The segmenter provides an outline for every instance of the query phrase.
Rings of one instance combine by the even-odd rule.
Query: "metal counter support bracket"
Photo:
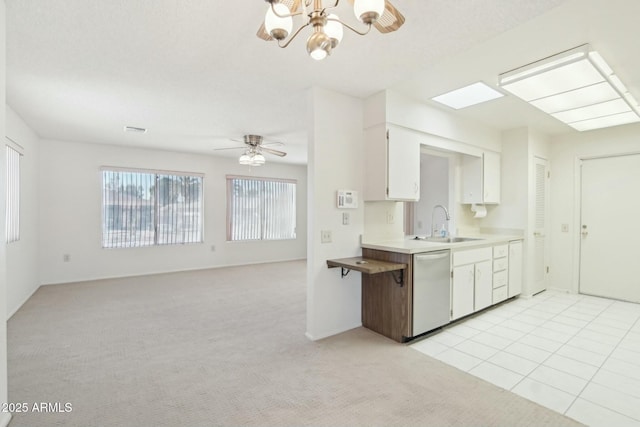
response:
[[[403,287],[404,283],[404,269],[400,270],[399,271],[398,269],[399,273],[396,277],[395,271],[390,271],[393,277],[395,282],[401,286],[399,287]]]
[[[343,278],[347,276],[351,270],[344,267],[341,267],[341,278]]]

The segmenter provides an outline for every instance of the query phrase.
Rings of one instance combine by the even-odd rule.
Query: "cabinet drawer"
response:
[[[508,253],[508,244],[503,244],[505,245],[498,245],[493,247],[493,257],[496,258],[506,257]]]
[[[500,302],[506,300],[508,296],[507,287],[508,286],[504,286],[493,290],[493,304],[499,303]]]
[[[455,266],[474,263],[483,261],[487,260],[491,260],[492,256],[492,247],[486,247],[484,248],[472,249],[468,250],[458,251],[453,253],[453,265]]]
[[[493,287],[494,289],[507,285],[508,279],[508,271],[504,270],[493,274]]]
[[[502,271],[507,269],[508,265],[508,259],[506,258],[497,258],[499,259],[494,259],[493,264],[493,271],[496,272]]]

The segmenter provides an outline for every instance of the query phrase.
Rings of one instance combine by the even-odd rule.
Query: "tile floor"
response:
[[[640,426],[640,305],[589,296],[546,291],[530,299],[518,298],[446,327],[442,330],[410,345],[414,349],[591,426]]]

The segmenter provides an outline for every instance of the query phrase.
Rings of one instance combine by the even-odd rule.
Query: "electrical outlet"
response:
[[[63,262],[70,262],[70,254],[64,254],[63,257]]]
[[[561,227],[561,232],[568,233],[569,231],[569,225],[567,224],[562,224]]]
[[[210,248],[212,252],[215,252],[216,248],[215,245],[211,245],[211,248]]]
[[[390,211],[388,211],[387,214],[387,223],[390,224],[394,224],[395,222],[395,216],[394,212]]]
[[[321,243],[331,243],[332,241],[332,234],[331,230],[322,230],[321,233]]]
[[[342,215],[342,224],[345,225],[349,225],[350,221],[350,216],[348,212],[343,212]]]

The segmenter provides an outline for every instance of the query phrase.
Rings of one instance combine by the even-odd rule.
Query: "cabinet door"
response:
[[[478,204],[483,203],[482,198],[482,158],[468,155],[462,155],[462,204],[470,204],[474,203]]]
[[[495,204],[500,203],[501,181],[501,158],[500,154],[491,152],[485,152],[483,155],[483,203],[493,203]]]
[[[414,132],[402,128],[389,126],[388,133],[388,162],[387,169],[388,173],[387,180],[388,191],[387,198],[391,200],[418,201],[420,194],[420,140],[419,135]]]
[[[512,297],[521,293],[522,289],[523,271],[523,246],[522,241],[514,241],[509,243],[509,256],[508,279],[508,297]]]
[[[470,204],[474,203],[479,204],[495,204],[500,203],[500,195],[501,187],[500,183],[501,175],[501,158],[500,154],[492,152],[486,152],[480,157],[464,155],[462,161],[462,203],[466,204]]]
[[[474,310],[477,311],[484,309],[492,304],[493,296],[493,273],[492,262],[491,260],[480,262],[475,264],[475,287],[474,291],[475,297],[475,301]]]
[[[364,150],[363,154],[364,158],[365,174],[363,200],[368,201],[382,201],[387,199],[387,132],[386,124],[384,123],[365,129],[364,134]]]
[[[454,268],[453,273],[452,288],[451,311],[451,320],[452,320],[471,314],[474,310],[474,286],[475,264],[470,264],[457,267]]]

